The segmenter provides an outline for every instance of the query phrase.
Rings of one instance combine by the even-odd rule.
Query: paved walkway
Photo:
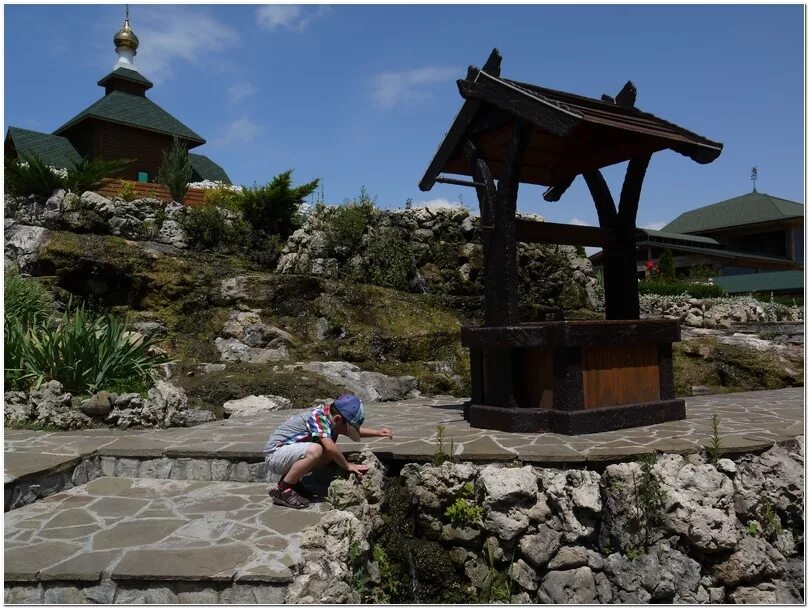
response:
[[[381,457],[405,460],[428,460],[436,450],[436,425],[444,425],[446,438],[453,437],[456,455],[469,460],[520,460],[537,464],[597,462],[643,455],[654,451],[695,452],[710,443],[711,416],[716,413],[720,418],[719,430],[723,446],[729,451],[757,450],[804,433],[804,388],[695,397],[687,399],[687,420],[575,437],[551,433],[529,434],[474,429],[462,418],[462,405],[455,399],[420,399],[367,405],[367,425],[388,426],[394,433],[394,440],[373,438],[356,444],[343,437],[338,443],[345,452],[355,452],[368,445]],[[105,456],[145,458],[166,456],[261,461],[263,446],[274,427],[294,411],[285,411],[263,415],[218,421],[193,427],[162,430],[90,430],[54,433],[17,430],[5,430],[5,482],[44,471],[94,453]]]

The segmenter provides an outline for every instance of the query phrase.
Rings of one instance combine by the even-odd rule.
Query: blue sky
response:
[[[617,93],[628,79],[638,86],[637,106],[726,145],[717,162],[703,166],[668,150],[654,156],[646,175],[637,224],[658,227],[686,210],[750,192],[750,167],[759,166],[758,191],[804,202],[804,6],[596,5],[429,6],[153,5],[131,6],[131,23],[142,44],[134,62],[156,84],[147,95],[208,141],[196,150],[221,164],[236,184],[262,183],[291,167],[298,181],[323,178],[326,202],[337,203],[356,196],[363,185],[385,207],[401,207],[406,200],[459,200],[476,209],[474,190],[438,185],[425,194],[416,186],[462,102],[455,81],[463,77],[469,64],[481,66],[493,47],[501,49],[503,76],[593,97]],[[117,61],[111,38],[123,21],[123,5],[5,5],[5,64],[4,129],[12,125],[49,133],[104,94],[95,84]],[[580,177],[559,203],[545,203],[539,187],[521,187],[518,208],[560,222],[597,224],[593,203]],[[623,165],[603,170],[617,198],[623,178]]]

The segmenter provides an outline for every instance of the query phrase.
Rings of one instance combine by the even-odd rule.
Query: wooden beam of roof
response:
[[[577,245],[599,247],[606,247],[613,242],[612,231],[603,228],[526,220],[517,218],[517,240],[526,243],[539,243],[565,245]]]

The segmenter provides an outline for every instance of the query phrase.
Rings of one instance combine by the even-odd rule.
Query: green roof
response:
[[[655,230],[644,228],[640,229],[645,232],[650,237],[654,237],[662,239],[675,240],[693,243],[712,245],[719,245],[719,242],[712,238],[679,233]]]
[[[67,138],[60,136],[9,126],[6,139],[10,138],[19,157],[23,158],[27,156],[38,156],[45,164],[58,168],[68,168],[72,163],[80,160],[81,156]]]
[[[118,67],[99,81],[96,83],[100,86],[105,86],[110,79],[119,78],[144,85],[146,89],[151,88],[154,84],[137,71],[125,68]]]
[[[113,91],[96,102],[53,132],[57,135],[83,120],[91,117],[171,135],[175,135],[198,145],[205,143],[205,140],[148,98],[119,91]]]
[[[805,205],[754,191],[748,194],[683,213],[662,229],[666,232],[685,233],[696,233],[736,226],[783,220],[791,218],[803,218]]]
[[[223,168],[204,155],[189,153],[189,157],[194,173],[192,177],[192,181],[199,181],[206,180],[223,182],[227,184],[231,184],[230,180]]]
[[[803,291],[804,283],[804,271],[793,270],[795,271],[780,271],[739,275],[722,276],[714,278],[713,282],[724,289],[730,294],[756,292]]]

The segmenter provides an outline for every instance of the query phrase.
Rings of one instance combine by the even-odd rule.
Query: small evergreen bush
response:
[[[306,199],[317,187],[319,181],[317,180],[295,187],[292,186],[292,169],[273,178],[271,182],[263,186],[255,186],[242,190],[240,205],[245,220],[257,231],[261,231],[268,234],[277,234],[286,239],[300,224],[299,209]]]
[[[118,193],[118,197],[125,201],[129,202],[134,200],[136,196],[134,187],[131,181],[122,181],[121,186]]]
[[[169,149],[163,151],[162,162],[158,174],[158,181],[167,188],[174,201],[182,203],[187,193],[188,185],[192,177],[192,167],[186,146],[175,136]]]
[[[13,196],[25,196],[34,195],[44,198],[50,197],[54,191],[65,187],[65,178],[56,173],[37,156],[33,155],[16,160],[6,160],[5,165],[4,182],[5,192]]]
[[[667,246],[663,251],[660,257],[659,264],[659,271],[663,278],[673,280],[676,274],[676,270],[671,250]]]
[[[245,222],[239,219],[227,220],[219,208],[207,205],[189,207],[180,222],[188,237],[189,245],[198,249],[212,249],[224,245],[235,245],[240,244],[247,245],[250,231]]]
[[[233,190],[226,184],[222,184],[205,190],[204,195],[204,204],[207,206],[213,206],[235,211],[240,211],[242,199],[241,193]]]

